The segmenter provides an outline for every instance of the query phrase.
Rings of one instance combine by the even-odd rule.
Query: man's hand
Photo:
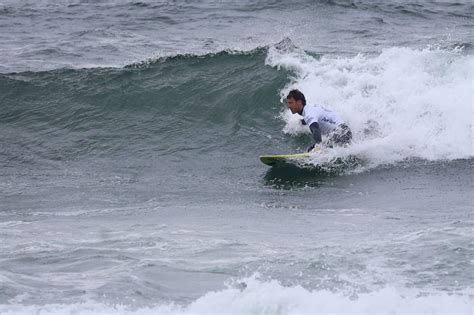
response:
[[[309,147],[308,146],[307,152],[310,153],[314,153],[321,152],[322,150],[322,148],[320,144],[314,144]]]

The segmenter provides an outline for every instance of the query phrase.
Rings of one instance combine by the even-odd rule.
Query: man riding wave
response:
[[[295,89],[290,91],[287,98],[288,107],[293,114],[298,114],[303,116],[302,124],[309,126],[315,142],[313,145],[308,148],[307,152],[312,151],[317,146],[323,145],[327,147],[342,146],[350,144],[352,137],[352,133],[350,129],[338,114],[321,106],[306,106],[306,100],[304,94],[298,90]],[[322,139],[322,135],[326,136],[327,139],[323,144]]]

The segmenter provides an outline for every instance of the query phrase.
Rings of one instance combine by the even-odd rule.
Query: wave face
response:
[[[472,99],[472,70],[474,66],[474,59],[472,55],[467,55],[458,50],[445,50],[437,48],[416,49],[408,48],[392,48],[384,50],[381,54],[371,56],[360,54],[353,57],[335,57],[329,56],[315,57],[295,48],[285,45],[270,49],[266,62],[270,65],[292,71],[296,77],[282,91],[282,98],[291,88],[298,88],[305,93],[308,103],[321,104],[338,111],[352,128],[354,135],[354,145],[346,153],[365,156],[375,164],[392,163],[406,159],[417,158],[429,160],[447,160],[472,158],[474,154],[473,147],[473,126],[474,116]],[[285,123],[284,131],[290,134],[297,134],[307,132],[306,128],[302,127],[298,119],[285,110],[281,115]]]
[[[212,152],[249,150],[256,152],[268,134],[279,134],[278,125],[273,118],[276,113],[273,109],[278,103],[278,91],[287,79],[285,73],[264,65],[265,51],[261,50],[246,54],[240,53],[233,54],[224,52],[216,55],[176,57],[118,69],[63,70],[35,73],[30,72],[0,76],[0,86],[3,107],[0,116],[3,143],[9,143],[2,155],[3,163],[28,163],[76,160],[86,158],[132,157],[136,159],[167,155],[181,154],[190,159],[197,152]]]

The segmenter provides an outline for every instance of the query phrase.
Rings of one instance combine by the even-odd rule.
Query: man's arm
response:
[[[321,143],[322,139],[321,136],[321,132],[319,126],[320,125],[316,122],[314,122],[309,126],[312,134],[315,141],[315,143]]]
[[[315,144],[314,144],[309,147],[308,146],[307,152],[309,152],[313,150],[316,144],[322,143],[321,142],[322,140],[319,125],[317,122],[313,122],[310,126],[310,129],[312,134],[315,141]]]

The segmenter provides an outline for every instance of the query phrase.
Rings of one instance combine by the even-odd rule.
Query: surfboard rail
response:
[[[289,154],[267,155],[261,155],[260,157],[260,161],[265,164],[271,166],[273,166],[279,163],[289,162],[293,161],[297,161],[299,159],[303,159],[311,157],[310,153],[298,153],[296,154]]]

